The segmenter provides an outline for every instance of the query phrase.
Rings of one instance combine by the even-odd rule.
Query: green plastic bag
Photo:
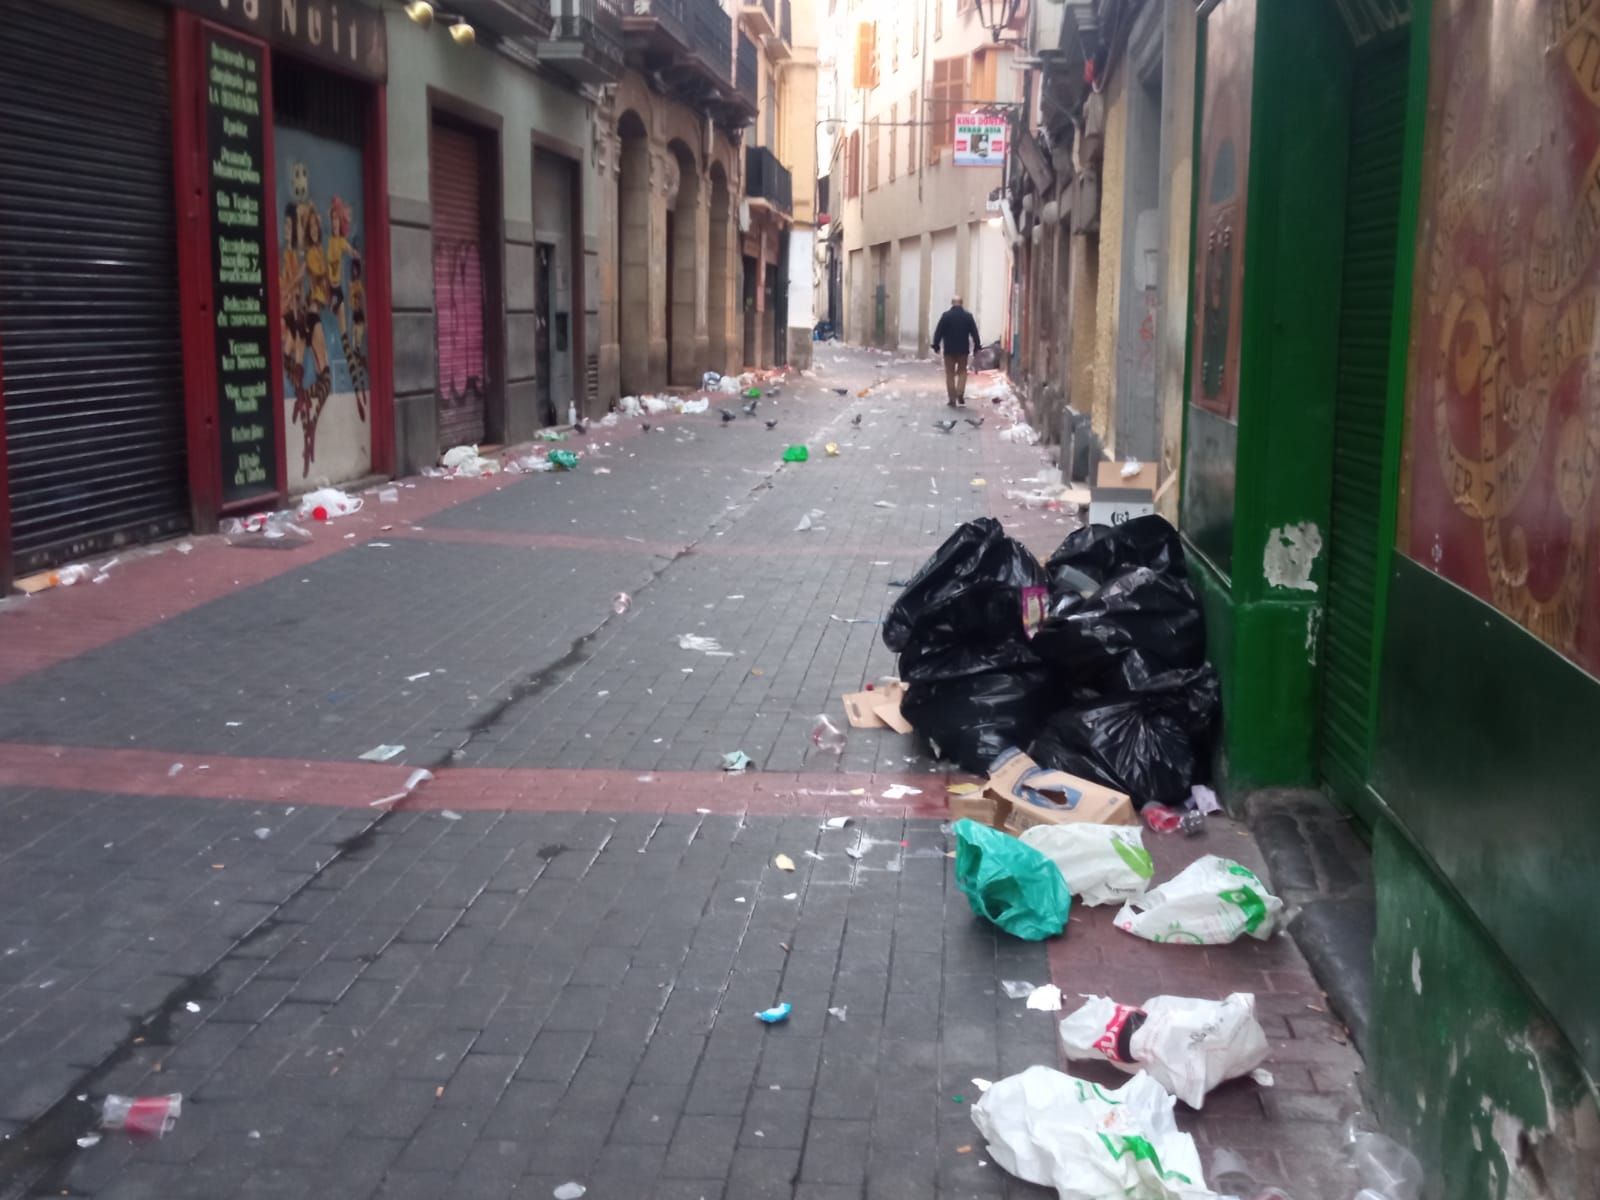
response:
[[[964,818],[953,827],[957,840],[955,863],[956,884],[969,900],[973,912],[1019,938],[1035,942],[1061,933],[1067,922],[1072,898],[1059,869],[1048,856],[1008,834]]]
[[[759,398],[763,395],[761,389],[752,386],[745,391],[744,396],[749,399],[754,399]]]
[[[554,450],[549,453],[548,457],[550,462],[560,470],[571,470],[576,469],[579,463],[579,458],[574,452],[565,450]]]
[[[809,457],[808,450],[805,445],[791,445],[784,450],[782,457],[784,462],[807,462]]]

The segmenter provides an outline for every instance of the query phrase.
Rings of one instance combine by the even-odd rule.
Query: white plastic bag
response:
[[[1275,932],[1284,902],[1270,894],[1260,878],[1237,862],[1216,856],[1203,856],[1171,880],[1124,905],[1114,921],[1117,928],[1152,941],[1194,944],[1226,944],[1245,934],[1264,941]]]
[[[676,408],[678,412],[689,415],[703,414],[709,410],[709,400],[703,398],[684,400],[677,403]]]
[[[334,487],[326,487],[307,493],[299,498],[297,514],[301,520],[313,517],[318,508],[323,509],[328,520],[352,514],[361,510],[363,502],[360,497],[353,497]]]
[[[1057,1188],[1059,1200],[1199,1200],[1212,1194],[1205,1188],[1199,1157],[1192,1138],[1178,1130],[1173,1116],[1174,1100],[1155,1080],[1141,1072],[1120,1089],[1108,1090],[1043,1066],[1036,1066],[992,1084],[972,1109],[972,1119],[987,1141],[990,1157],[1005,1170],[1028,1182]]]
[[[1254,1015],[1254,995],[1236,992],[1220,1002],[1172,996],[1155,996],[1138,1008],[1120,1004],[1097,995],[1062,1020],[1058,1029],[1068,1059],[1105,1059],[1128,1073],[1143,1070],[1191,1108],[1201,1109],[1206,1093],[1221,1083],[1250,1073],[1268,1057],[1268,1042]]]
[[[460,445],[445,452],[440,461],[443,468],[450,474],[465,477],[477,477],[498,472],[500,464],[495,460],[481,456],[477,445]]]
[[[1126,901],[1143,894],[1153,873],[1151,855],[1142,847],[1142,830],[1137,826],[1117,826],[1096,824],[1035,825],[1020,836],[1022,841],[1043,853],[1055,863],[1077,902],[1090,906]]]

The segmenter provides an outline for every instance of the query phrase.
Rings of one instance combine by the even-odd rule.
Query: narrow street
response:
[[[932,365],[822,346],[815,377],[793,376],[755,417],[669,416],[592,427],[573,473],[402,481],[396,505],[368,493],[361,513],[316,526],[311,543],[287,550],[237,548],[214,536],[124,559],[105,580],[0,604],[0,1197],[544,1197],[575,1181],[593,1198],[820,1199],[1046,1195],[991,1164],[968,1112],[984,1081],[1057,1060],[1056,1017],[1006,997],[1003,979],[1122,999],[1255,991],[1275,1087],[1239,1080],[1178,1117],[1203,1149],[1230,1148],[1303,1200],[1346,1196],[1334,1165],[1360,1064],[1288,936],[1210,948],[1152,945],[1113,930],[1111,909],[1074,909],[1067,935],[1046,945],[1016,941],[975,918],[951,879],[944,773],[909,736],[854,729],[840,758],[811,747],[816,713],[844,724],[839,697],[895,670],[876,626],[904,581],[959,521],[991,513],[1043,555],[1068,531],[1059,515],[1007,502],[1003,492],[1044,467],[1043,451],[1006,442],[974,376],[971,424],[940,432],[942,380]],[[103,1095],[183,1093],[182,1117],[163,1140],[92,1139]],[[1161,878],[1203,852],[1262,866],[1244,828],[1218,815],[1201,838],[1146,834]],[[1112,1085],[1124,1078],[1108,1066],[1073,1063],[1074,1074]],[[787,1023],[767,1026],[752,1015],[782,1000],[794,1005]],[[684,633],[715,639],[721,654],[680,648]],[[744,775],[719,770],[733,750],[754,760]],[[808,445],[808,463],[778,463],[789,443]],[[360,759],[382,744],[405,747],[387,763]],[[417,767],[434,776],[388,804]]]

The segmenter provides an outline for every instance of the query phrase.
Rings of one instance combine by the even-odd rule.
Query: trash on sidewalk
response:
[[[1012,980],[1001,980],[1002,989],[1007,997],[1014,1000],[1025,999],[1032,994],[1035,989],[1035,985],[1028,981]]]
[[[395,744],[380,744],[359,755],[358,758],[364,761],[375,762],[387,762],[404,752],[406,746]]]
[[[813,509],[803,514],[794,528],[794,532],[805,532],[822,529],[814,523],[824,515],[824,511],[820,509]]]
[[[782,455],[782,461],[786,463],[803,463],[808,461],[809,453],[806,445],[795,444],[785,448]]]
[[[1182,831],[1186,836],[1194,836],[1205,832],[1205,815],[1196,809],[1176,809],[1164,804],[1151,802],[1145,805],[1140,814],[1146,826],[1154,832],[1169,833]]]
[[[586,1194],[587,1188],[583,1185],[574,1181],[569,1181],[556,1187],[552,1193],[554,1200],[578,1200]]]
[[[827,830],[841,830],[848,826],[853,818],[846,816],[830,817],[820,828]]]
[[[617,615],[624,615],[629,609],[631,605],[631,598],[628,593],[624,592],[617,593],[612,602],[612,611]]]
[[[995,800],[995,822],[1017,836],[1038,825],[1083,823],[1097,825],[1136,825],[1137,817],[1130,798],[1125,794],[1063,771],[1043,768],[1013,746],[994,759],[984,790]]]
[[[1419,1200],[1425,1179],[1421,1164],[1414,1154],[1393,1139],[1368,1127],[1365,1113],[1356,1113],[1347,1124],[1346,1136],[1351,1164],[1363,1188],[1354,1200]]]
[[[568,450],[558,449],[550,452],[548,456],[548,460],[554,469],[565,471],[577,469],[580,460],[578,454]]]
[[[792,1003],[785,1001],[775,1006],[754,1014],[757,1019],[767,1024],[776,1024],[787,1020],[792,1011]]]
[[[1123,1005],[1101,996],[1093,996],[1059,1023],[1059,1034],[1067,1059],[1105,1059],[1129,1074],[1146,1071],[1178,1099],[1198,1110],[1203,1106],[1206,1094],[1223,1082],[1248,1075],[1269,1057],[1268,1039],[1254,1014],[1255,997],[1249,993],[1232,993],[1220,1002],[1164,995],[1153,997],[1140,1006]]]
[[[1196,784],[1191,789],[1189,805],[1205,816],[1215,815],[1224,812],[1223,807],[1213,789],[1204,785]]]
[[[383,504],[394,504],[399,502],[399,490],[395,487],[386,487],[378,490],[377,494],[379,502]]]
[[[1174,878],[1125,904],[1113,922],[1119,929],[1154,942],[1205,945],[1230,943],[1245,934],[1264,941],[1276,931],[1284,905],[1252,871],[1229,859],[1210,855],[1200,858]]]
[[[1056,865],[1076,900],[1086,906],[1123,903],[1144,893],[1154,872],[1152,858],[1143,846],[1141,830],[1136,826],[1081,823],[1037,825],[1022,832],[1021,840],[1047,856]]]
[[[1062,994],[1058,986],[1050,983],[1033,989],[1027,997],[1026,1008],[1030,1010],[1053,1012],[1060,1011],[1062,1007]]]
[[[1210,1172],[1212,1187],[1219,1196],[1234,1200],[1292,1200],[1288,1193],[1275,1186],[1263,1185],[1240,1156],[1232,1151],[1219,1149],[1212,1156]],[[1371,1197],[1361,1194],[1354,1200],[1384,1200],[1384,1197]]]
[[[796,869],[795,864],[791,858],[785,854],[779,853],[774,857],[773,864],[777,869],[788,872],[792,872]]]
[[[712,657],[732,657],[732,652],[724,651],[717,639],[693,634],[685,634],[678,637],[678,644],[681,649],[699,652]]]
[[[1089,520],[1092,525],[1118,526],[1136,518],[1152,515],[1155,511],[1157,480],[1157,466],[1153,463],[1140,463],[1137,459],[1125,462],[1102,461],[1098,464],[1095,485],[1092,490],[1089,511]]]
[[[548,457],[540,453],[530,453],[519,458],[511,459],[505,463],[504,470],[508,473],[538,473],[549,472],[554,468]]]
[[[854,728],[867,729],[887,727],[898,733],[912,733],[912,725],[901,715],[901,706],[905,693],[905,685],[896,680],[880,689],[870,689],[855,693],[845,693],[842,698],[848,723]]]
[[[353,497],[335,487],[325,487],[305,494],[299,498],[296,511],[301,520],[309,518],[319,522],[325,522],[359,512],[364,504],[360,497]]]
[[[966,895],[974,913],[1020,939],[1035,941],[1061,934],[1067,922],[1072,898],[1059,871],[1047,857],[1010,835],[964,819],[953,826],[956,839],[955,877],[958,888]]]
[[[181,1092],[163,1095],[131,1097],[115,1094],[106,1095],[102,1106],[101,1125],[104,1130],[120,1130],[133,1135],[160,1138],[172,1130],[181,1115],[183,1100]]]
[[[838,457],[840,454],[840,449],[837,443],[830,442],[824,444],[824,449],[826,457]]]
[[[882,798],[889,800],[899,800],[922,794],[921,789],[902,784],[892,784],[882,794]]]
[[[743,750],[737,750],[722,755],[722,770],[729,773],[742,773],[751,767],[753,761]]]
[[[819,750],[834,754],[837,757],[842,755],[847,743],[847,736],[834,725],[826,714],[818,714],[810,736],[813,746]]]
[[[398,802],[405,799],[420,785],[434,778],[432,772],[425,768],[416,768],[409,775],[404,783],[401,791],[382,797],[369,803],[369,807],[379,807]]]
[[[295,523],[295,514],[286,510],[274,512],[253,514],[243,517],[224,520],[219,527],[229,545],[238,548],[293,549],[311,540],[313,535],[310,530]]]
[[[1178,1130],[1173,1111],[1176,1102],[1149,1074],[1138,1074],[1120,1089],[1109,1090],[1043,1066],[1036,1066],[993,1083],[972,1108],[972,1119],[984,1137],[991,1158],[1009,1173],[1031,1183],[1056,1188],[1059,1200],[1120,1200],[1126,1196],[1147,1200],[1200,1200],[1211,1195],[1205,1188],[1200,1159],[1192,1137]]]
[[[76,1139],[76,1144],[81,1148],[91,1148],[96,1145],[103,1139],[101,1133],[91,1132],[81,1136]]]

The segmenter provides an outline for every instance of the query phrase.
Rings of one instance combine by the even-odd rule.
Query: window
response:
[[[934,61],[928,101],[928,130],[925,140],[927,151],[927,162],[931,165],[938,163],[941,151],[953,145],[953,129],[956,116],[963,108],[966,98],[966,74],[967,62],[965,58],[952,58]]]
[[[876,27],[875,22],[862,22],[858,27],[856,50],[854,63],[853,86],[859,89],[867,89],[877,86],[878,80]]]
[[[846,180],[846,199],[857,198],[860,194],[861,146],[859,131],[852,131],[848,139],[845,170]]]
[[[918,92],[914,89],[910,96],[908,108],[908,120],[906,132],[906,155],[905,159],[908,173],[912,173],[916,158],[917,134],[918,128],[917,123],[920,113]]]
[[[891,104],[889,112],[888,167],[887,177],[891,183],[897,176],[897,152],[899,137],[898,104]]]
[[[880,136],[880,122],[875,118],[869,123],[866,147],[867,171],[867,187],[869,191],[876,190],[879,185]]]

